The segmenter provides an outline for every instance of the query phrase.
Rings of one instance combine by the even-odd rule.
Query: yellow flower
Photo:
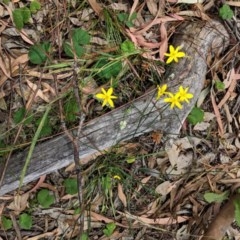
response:
[[[189,87],[188,89],[188,87],[184,89],[181,85],[179,88],[179,89],[178,93],[177,93],[179,97],[179,99],[181,102],[186,101],[188,104],[189,102],[189,100],[187,100],[193,98],[193,94],[189,93],[188,92]]]
[[[178,62],[178,58],[180,58],[185,57],[185,53],[184,52],[180,52],[178,51],[182,48],[179,46],[175,49],[174,48],[171,44],[169,47],[169,53],[165,53],[164,55],[169,57],[168,58],[166,62],[168,64],[172,62],[174,60],[176,62]]]
[[[158,100],[162,95],[167,94],[169,93],[166,92],[167,88],[167,84],[164,84],[164,85],[160,87],[161,86],[157,86],[158,90],[156,99]]]
[[[103,87],[102,90],[101,88],[102,93],[99,93],[95,95],[96,98],[103,101],[102,106],[108,105],[113,108],[114,107],[114,103],[113,103],[112,99],[117,99],[117,97],[112,95],[113,93],[113,88],[109,88],[107,91],[107,93]]]
[[[118,175],[113,176],[114,179],[121,180],[121,177]]]
[[[181,106],[178,92],[177,94],[168,93],[170,97],[169,98],[165,98],[164,101],[164,102],[171,103],[170,107],[171,109],[175,107],[175,106],[179,108],[180,109],[182,109],[182,104]]]

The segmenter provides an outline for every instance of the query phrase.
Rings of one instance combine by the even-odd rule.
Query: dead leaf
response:
[[[207,231],[206,231],[202,240],[218,239],[222,239],[224,236],[226,231],[230,226],[234,219],[234,201],[240,201],[240,194],[235,194],[237,195],[232,196],[224,206],[220,210],[218,214],[209,226]]]
[[[152,139],[154,143],[159,144],[161,142],[162,134],[159,132],[153,132],[151,135]]]
[[[125,208],[127,207],[127,200],[125,195],[123,191],[122,185],[119,183],[118,184],[118,196]]]
[[[28,203],[29,193],[25,193],[21,195],[16,195],[14,198],[13,203],[12,201],[8,207],[7,205],[7,208],[13,210],[16,215],[18,215],[26,209],[27,206],[28,208]]]
[[[124,215],[128,218],[136,220],[138,222],[151,225],[170,225],[184,222],[188,221],[189,217],[187,216],[177,216],[176,218],[170,217],[162,218],[158,218],[154,219],[148,218],[141,216],[137,216],[133,215],[128,212],[125,212]]]
[[[172,188],[174,187],[174,183],[171,183],[170,181],[166,181],[157,186],[157,189],[156,187],[155,192],[162,195],[162,196],[166,196],[167,194],[171,192]]]
[[[99,17],[103,9],[102,8],[99,3],[98,4],[96,0],[88,0],[88,1],[92,8]]]

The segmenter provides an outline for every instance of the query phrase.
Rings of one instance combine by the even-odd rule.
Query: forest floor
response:
[[[2,0],[0,6],[0,142],[1,170],[7,167],[6,161],[11,154],[40,141],[63,134],[83,121],[91,120],[142,95],[149,89],[158,89],[155,94],[160,94],[158,86],[164,83],[164,73],[174,61],[168,63],[170,46],[175,33],[183,21],[207,21],[214,19],[224,24],[230,36],[229,46],[213,66],[212,55],[207,58],[208,71],[204,86],[191,116],[186,119],[172,149],[166,150],[166,135],[159,131],[152,132],[119,144],[101,153],[77,169],[74,163],[66,167],[21,187],[20,191],[12,191],[0,197],[0,239],[100,239],[145,240],[158,239],[201,239],[205,234],[213,236],[213,239],[240,239],[240,198],[239,194],[240,174],[240,115],[239,111],[240,101],[239,62],[240,20],[239,1],[219,1],[171,0],[123,1],[67,0],[12,1]],[[77,185],[80,174],[82,186]],[[24,177],[24,173],[19,173],[19,178]],[[186,57],[180,55],[176,58]]]

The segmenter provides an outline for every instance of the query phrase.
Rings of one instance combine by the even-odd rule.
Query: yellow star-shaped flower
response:
[[[193,98],[193,94],[189,93],[188,92],[189,87],[188,89],[188,87],[184,89],[181,85],[179,88],[179,89],[178,93],[177,93],[179,97],[179,99],[181,102],[186,101],[188,104],[189,102],[189,100],[187,100]]]
[[[166,92],[167,88],[167,84],[164,84],[164,85],[160,87],[161,86],[157,86],[158,90],[156,99],[158,100],[159,98],[165,94],[169,94]]]
[[[102,106],[108,105],[109,106],[113,108],[114,108],[114,104],[112,100],[113,99],[117,99],[117,97],[112,95],[113,93],[113,88],[109,88],[107,91],[103,88],[101,89],[102,93],[99,93],[95,95],[96,98],[102,101],[103,101]]]
[[[171,103],[170,107],[171,109],[175,107],[175,106],[179,108],[180,109],[182,109],[182,105],[181,105],[178,93],[176,94],[168,93],[169,97],[170,98],[166,98],[165,97],[164,102]]]
[[[168,64],[172,62],[173,61],[178,62],[178,58],[180,58],[185,57],[185,53],[183,52],[178,51],[182,48],[179,46],[175,49],[171,44],[169,47],[169,53],[165,53],[164,55],[168,57],[168,58],[166,62]]]

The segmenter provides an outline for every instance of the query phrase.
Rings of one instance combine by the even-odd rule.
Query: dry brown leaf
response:
[[[18,195],[14,196],[14,198],[13,203],[12,201],[8,207],[7,205],[7,208],[13,210],[16,215],[18,215],[28,207],[28,203],[29,193],[25,193],[21,195]]]
[[[124,215],[128,218],[136,220],[138,222],[139,222],[150,225],[169,225],[180,223],[188,221],[189,217],[187,216],[178,216],[175,218],[170,217],[162,218],[157,218],[153,219],[142,216],[136,216],[131,214],[127,212],[125,212]]]
[[[43,79],[54,80],[53,74],[50,74],[42,73],[32,70],[28,70],[26,74],[25,75],[36,77]],[[72,72],[66,72],[68,73],[58,74],[57,76],[57,80],[66,79],[72,75]]]
[[[158,10],[157,2],[154,0],[149,0],[147,1],[146,2],[147,6],[149,11],[154,17],[157,16]]]
[[[237,80],[239,80],[240,78],[240,74],[236,74],[235,71],[234,67],[232,70],[231,68],[229,75],[230,73],[230,75],[228,79],[228,85],[230,81],[230,83],[227,93],[225,95],[218,105],[218,108],[221,109],[221,108],[232,95],[234,92],[234,90],[237,84]]]
[[[42,234],[32,237],[28,237],[28,240],[38,240],[46,238],[49,239],[49,237],[60,236],[58,235],[62,234],[61,230],[58,228],[50,232],[46,232]]]
[[[37,90],[36,97],[39,97],[46,102],[50,102],[49,97],[48,99],[48,95],[47,97],[46,94],[44,94],[42,90],[38,89],[37,91],[38,86],[37,88],[37,84],[35,84],[28,80],[26,80],[26,81],[28,85],[33,91],[33,93],[36,89]]]
[[[240,2],[238,1],[225,1],[225,4],[227,4],[231,6],[233,6],[240,7]]]
[[[114,222],[117,226],[126,227],[128,227],[115,221],[111,219],[99,214],[92,211],[90,211],[90,215],[92,219],[93,217],[93,221],[104,221],[106,223]]]
[[[240,201],[240,194],[235,194],[237,195],[232,196],[228,201],[220,210],[218,214],[209,226],[207,231],[206,231],[202,240],[221,239],[224,237],[226,231],[230,226],[234,219],[234,210],[235,212],[234,206],[234,202],[236,201]]]
[[[171,192],[171,191],[175,186],[175,184],[170,182],[171,181],[166,181],[162,183],[156,187],[155,192],[162,195],[162,196],[166,196],[167,194]]]
[[[19,65],[24,64],[28,62],[28,54],[24,54],[20,56],[16,59],[12,59],[11,64],[11,70],[12,76],[10,77],[16,76],[18,73]],[[0,86],[2,86],[8,78],[7,76],[3,75],[4,76],[0,77]],[[10,75],[10,70],[8,70],[8,75]]]
[[[122,203],[125,208],[127,207],[127,200],[125,194],[124,194],[122,185],[119,183],[118,184],[118,196]]]
[[[98,1],[95,0],[88,0],[89,3],[92,8],[99,17],[102,11],[102,8],[100,4],[96,2]]]
[[[212,104],[216,118],[218,124],[219,130],[219,134],[222,138],[224,134],[224,130],[222,121],[219,109],[217,105],[216,106],[216,102],[213,94],[213,89],[211,92],[211,96],[210,96]]]
[[[157,144],[160,144],[162,136],[162,133],[160,132],[153,132],[151,135],[153,142]]]

